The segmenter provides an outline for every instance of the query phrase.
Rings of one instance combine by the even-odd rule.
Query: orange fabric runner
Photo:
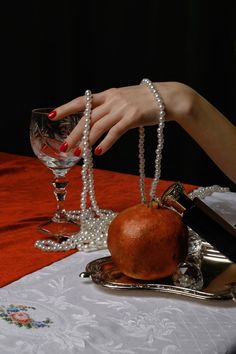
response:
[[[76,251],[63,252],[57,253],[40,251],[34,247],[35,241],[39,239],[45,239],[45,235],[39,233],[36,229],[37,225],[51,217],[55,210],[56,203],[51,183],[53,176],[52,172],[40,162],[37,158],[22,156],[0,152],[0,201],[1,205],[0,220],[0,287],[10,283],[24,276],[52,263],[70,255]],[[96,198],[100,208],[118,211],[133,205],[139,203],[140,199],[139,188],[139,177],[137,176],[102,170],[95,170],[94,173]],[[69,185],[66,203],[66,210],[79,209],[81,188],[81,167],[77,164],[68,174]],[[159,196],[173,181],[160,181],[157,190]],[[195,186],[185,184],[186,192],[193,190]],[[146,180],[147,192],[149,190],[152,179],[148,178]]]

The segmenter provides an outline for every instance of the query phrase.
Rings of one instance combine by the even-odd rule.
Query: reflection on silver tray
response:
[[[85,271],[80,274],[80,277],[89,277],[97,284],[110,289],[119,290],[123,289],[144,290],[150,290],[165,293],[169,293],[191,297],[200,299],[225,300],[231,300],[236,301],[236,264],[230,263],[228,261],[224,262],[211,261],[210,259],[204,258],[202,264],[202,270],[204,283],[202,289],[198,290],[194,290],[189,288],[181,287],[173,285],[172,279],[168,278],[157,281],[143,281],[130,278],[121,273],[112,261],[112,257],[104,257],[95,260],[87,264]]]
[[[221,253],[218,250],[208,243],[202,240],[202,253],[204,257],[205,258],[213,261],[220,262],[231,263],[230,260]]]

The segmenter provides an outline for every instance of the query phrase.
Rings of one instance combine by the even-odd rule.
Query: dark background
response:
[[[191,86],[204,96],[234,123],[236,123],[236,45],[235,20],[236,10],[235,1],[226,1],[222,2],[198,0],[193,1],[155,0],[135,1],[131,0],[69,1],[38,1],[31,1],[7,3],[1,15],[7,24],[2,28],[1,73],[2,94],[1,117],[2,137],[0,143],[0,149],[3,151],[33,156],[28,134],[31,109],[41,106],[58,106],[73,98],[83,94],[87,88],[95,93],[108,88],[138,84],[144,76],[154,81],[180,81]],[[235,189],[235,185],[223,174],[192,139],[176,123],[166,123],[161,178],[202,185],[220,184]],[[137,129],[127,132],[104,156],[94,158],[95,167],[129,173],[138,174]],[[154,152],[156,145],[156,128],[147,128],[146,175],[153,176]]]

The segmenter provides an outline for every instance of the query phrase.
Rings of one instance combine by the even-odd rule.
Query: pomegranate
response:
[[[175,271],[179,263],[185,260],[187,254],[188,244],[188,233],[187,228],[184,224],[180,215],[175,211],[169,208],[160,206],[153,202],[146,204],[142,203],[126,209],[121,212],[114,218],[109,227],[107,243],[113,261],[122,273],[132,278],[144,280],[155,280],[171,276]]]

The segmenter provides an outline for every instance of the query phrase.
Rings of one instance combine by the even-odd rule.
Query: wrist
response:
[[[184,126],[192,121],[196,119],[198,107],[200,103],[199,100],[200,97],[195,90],[188,86],[180,84],[182,85],[179,87],[179,91],[174,93],[173,96],[174,94],[173,102],[175,102],[173,118],[176,122],[182,126]]]
[[[161,82],[159,83],[155,83],[156,87],[160,90],[166,110],[166,120],[169,121],[173,120],[174,121],[181,125],[185,125],[188,121],[193,119],[196,115],[196,111],[198,107],[199,96],[195,90],[188,86],[184,84],[177,82]]]

